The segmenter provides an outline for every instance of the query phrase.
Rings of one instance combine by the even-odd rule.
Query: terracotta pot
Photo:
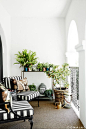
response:
[[[46,71],[46,69],[47,68],[43,67],[43,71]]]

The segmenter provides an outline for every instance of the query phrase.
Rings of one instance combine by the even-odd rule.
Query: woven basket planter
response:
[[[64,106],[65,104],[64,93],[69,91],[65,90],[55,90],[57,89],[54,90],[55,96],[55,102],[61,102],[61,105]]]

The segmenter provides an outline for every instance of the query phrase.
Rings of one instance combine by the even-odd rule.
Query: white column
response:
[[[82,44],[75,45],[77,46],[75,47],[77,52],[79,52],[79,93],[80,107],[80,119],[83,124],[85,127],[86,129],[86,42],[85,39],[82,43]]]

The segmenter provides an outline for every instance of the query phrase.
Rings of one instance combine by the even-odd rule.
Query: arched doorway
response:
[[[70,86],[69,89],[72,95],[72,103],[71,103],[73,108],[75,111],[78,117],[80,117],[79,112],[79,55],[75,48],[76,45],[79,44],[79,41],[77,27],[76,22],[73,20],[72,20],[69,27],[68,35],[67,50],[66,57],[67,55],[67,63],[69,64],[71,72],[69,79]]]
[[[67,58],[67,62],[68,62],[70,66],[75,66],[73,67],[78,66],[79,66],[79,58],[78,51],[77,53],[75,47],[78,43],[79,44],[78,32],[77,29],[76,22],[73,20],[72,20],[69,27],[68,36],[67,50],[68,55]]]
[[[1,35],[0,38],[0,82],[4,81],[3,80],[3,55],[2,52],[3,54],[2,44]]]

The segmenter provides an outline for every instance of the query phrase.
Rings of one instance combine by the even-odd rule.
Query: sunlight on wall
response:
[[[72,20],[70,24],[68,35],[68,44],[67,48],[68,56],[67,54],[68,59],[67,60],[70,66],[79,66],[79,62],[78,64],[79,60],[78,62],[79,58],[77,51],[76,53],[75,47],[79,42],[78,37],[78,33],[76,24],[74,20]]]

